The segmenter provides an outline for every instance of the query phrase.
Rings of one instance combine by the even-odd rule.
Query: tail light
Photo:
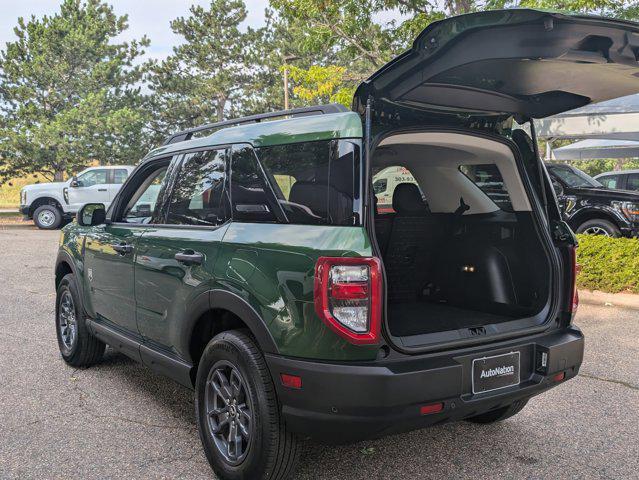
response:
[[[568,311],[573,318],[576,313],[579,303],[579,299],[577,287],[577,276],[580,270],[580,267],[577,262],[576,249],[577,251],[577,245],[573,245],[575,246],[571,246],[569,255],[570,259],[572,272],[571,279],[571,296],[570,303],[568,306]]]
[[[381,325],[381,296],[382,286],[381,265],[379,259],[370,257],[320,257],[317,262],[315,272],[314,294],[316,311],[320,318],[336,333],[350,342],[357,345],[375,344],[379,342]]]

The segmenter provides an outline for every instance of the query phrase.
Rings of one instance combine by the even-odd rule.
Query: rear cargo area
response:
[[[385,268],[387,297],[386,308],[387,324],[392,335],[403,338],[407,346],[495,333],[502,327],[521,328],[544,322],[549,300],[550,262],[537,228],[529,196],[524,187],[512,150],[502,143],[480,137],[455,133],[417,132],[390,136],[381,142],[373,156],[373,186],[376,196],[375,232]]]

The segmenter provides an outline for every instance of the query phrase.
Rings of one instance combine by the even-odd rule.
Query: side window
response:
[[[498,167],[494,164],[482,164],[476,165],[463,165],[459,167],[460,171],[478,187],[502,210],[512,212],[513,210],[510,197]]]
[[[226,150],[212,150],[193,153],[185,155],[172,192],[168,209],[167,224],[188,225],[215,226],[220,225],[230,219],[230,208],[227,190],[226,165]]]
[[[272,210],[274,206],[272,197],[256,157],[251,147],[240,147],[233,150],[231,168],[231,195],[233,220],[251,222],[275,222],[276,218]]]
[[[275,192],[277,199],[290,223],[309,224],[353,225],[355,221],[354,208],[354,201],[359,195],[355,172],[358,165],[359,151],[357,146],[347,141],[331,140],[259,148],[257,154],[266,175]]]
[[[107,184],[108,170],[104,169],[99,169],[86,172],[78,177],[77,180],[81,187],[89,187],[94,185],[98,185]]]
[[[639,191],[639,174],[628,174],[627,179],[626,190]],[[610,187],[608,188],[612,188],[614,187]]]
[[[153,216],[157,216],[156,207],[159,205],[157,201],[165,180],[168,167],[166,165],[160,167],[151,173],[143,182],[134,193],[129,201],[123,216],[122,221],[129,223],[152,223]]]
[[[128,171],[125,169],[115,169],[113,172],[113,184],[123,184],[126,180],[128,176]]]
[[[598,179],[598,180],[605,188],[612,189],[618,188],[619,180],[619,176],[613,175],[609,175],[611,176],[605,176]]]

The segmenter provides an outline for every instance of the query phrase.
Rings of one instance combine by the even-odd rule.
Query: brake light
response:
[[[570,248],[570,259],[572,271],[571,284],[571,299],[570,304],[568,307],[568,312],[574,317],[578,307],[579,303],[579,298],[576,279],[578,274],[580,270],[580,266],[578,264],[576,255],[577,245],[575,245]]]
[[[371,257],[320,257],[316,263],[314,289],[315,309],[319,317],[336,333],[351,343],[358,345],[375,344],[379,342],[381,325],[381,295],[382,287],[381,264],[379,259]]]

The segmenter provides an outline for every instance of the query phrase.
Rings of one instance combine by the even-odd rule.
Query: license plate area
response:
[[[515,351],[503,354],[473,359],[472,366],[472,390],[473,394],[485,393],[520,384],[520,351]]]

